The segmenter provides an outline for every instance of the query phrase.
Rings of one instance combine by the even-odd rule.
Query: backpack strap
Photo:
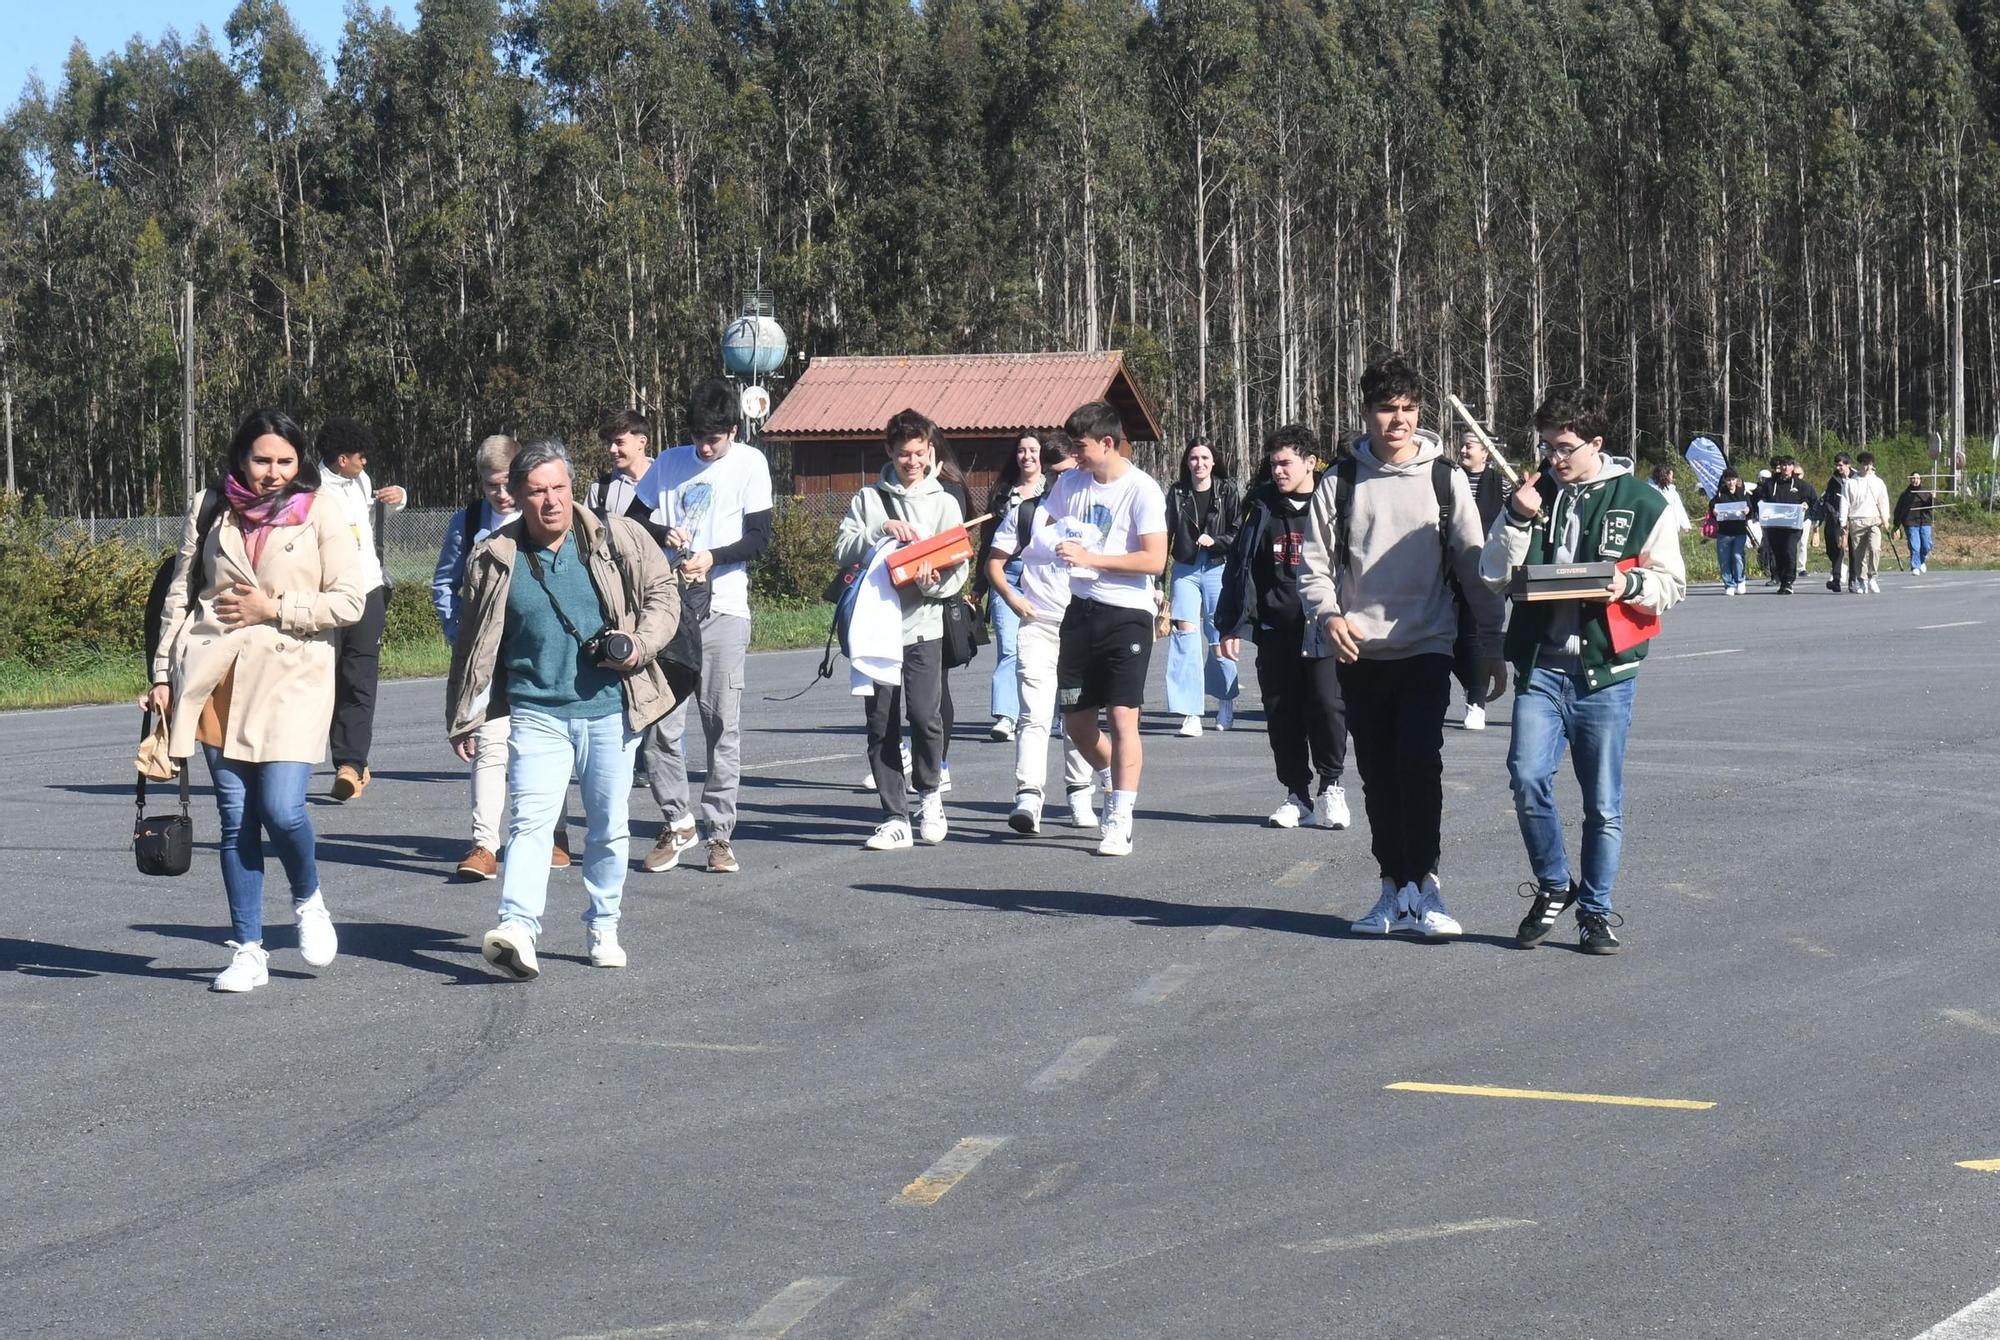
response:
[[[184,611],[193,611],[201,589],[206,583],[204,569],[206,540],[217,522],[225,502],[224,489],[218,484],[205,491],[196,519],[196,545],[186,580]]]
[[[1457,468],[1442,456],[1432,462],[1431,479],[1438,512],[1438,528],[1443,576],[1456,592],[1457,584],[1450,548],[1455,502],[1451,476]],[[1350,528],[1357,469],[1355,458],[1350,456],[1336,464],[1334,471],[1336,481],[1335,502],[1335,559],[1337,567],[1345,568],[1351,565]]]
[[[1335,561],[1337,569],[1349,568],[1351,561],[1350,522],[1356,483],[1356,463],[1354,457],[1350,456],[1335,464]]]
[[[1433,461],[1431,475],[1438,512],[1438,524],[1443,574],[1448,584],[1457,589],[1456,573],[1451,560],[1451,540],[1455,507],[1452,476],[1458,468],[1441,455]]]

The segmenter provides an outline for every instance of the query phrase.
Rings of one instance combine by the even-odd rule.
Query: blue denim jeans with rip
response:
[[[1572,880],[1555,793],[1555,774],[1565,751],[1569,752],[1584,803],[1578,901],[1579,910],[1608,915],[1622,848],[1622,771],[1636,688],[1636,675],[1592,691],[1581,669],[1536,666],[1516,695],[1508,767],[1519,826],[1537,882],[1546,889],[1566,889]]]

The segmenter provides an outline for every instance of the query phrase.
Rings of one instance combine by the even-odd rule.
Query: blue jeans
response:
[[[1233,702],[1239,692],[1236,663],[1220,657],[1217,648],[1220,638],[1213,622],[1225,569],[1225,555],[1218,554],[1191,564],[1174,563],[1171,587],[1171,617],[1176,626],[1170,631],[1166,675],[1169,712],[1181,716],[1198,716],[1204,713],[1206,697]],[[1184,622],[1195,626],[1186,632],[1177,626]]]
[[[990,708],[992,717],[1019,720],[1020,700],[1018,684],[1018,642],[1019,618],[1005,600],[994,594],[989,597],[989,609],[996,659],[991,681]],[[1018,590],[1023,566],[1018,562],[1009,562],[1004,566],[1008,582]]]
[[[1928,525],[1906,526],[1906,537],[1910,553],[1910,563],[1912,567],[1927,565],[1928,557],[1933,547],[1933,527]]]
[[[592,720],[566,720],[517,706],[511,712],[508,783],[513,805],[513,816],[501,879],[500,920],[519,922],[538,938],[546,899],[555,824],[562,814],[572,769],[579,780],[587,828],[581,871],[589,903],[581,919],[588,925],[615,925],[619,916],[629,848],[628,811],[640,734],[627,730],[623,710]]]
[[[267,834],[286,874],[295,901],[309,898],[319,887],[315,849],[316,836],[304,803],[313,765],[294,761],[251,763],[227,759],[218,747],[202,746],[214,787],[220,819],[220,850],[222,874],[230,909],[234,939],[245,945],[263,940],[264,839]]]
[[[1747,535],[1718,535],[1715,540],[1722,579],[1726,586],[1736,586],[1744,584],[1746,577],[1745,557],[1748,541]]]
[[[1581,847],[1580,910],[1609,914],[1622,843],[1622,771],[1636,688],[1636,676],[1591,692],[1581,670],[1563,671],[1537,666],[1516,696],[1508,765],[1519,825],[1535,877],[1544,888],[1563,889],[1572,881],[1554,791],[1555,772],[1567,747],[1582,794],[1585,811]]]

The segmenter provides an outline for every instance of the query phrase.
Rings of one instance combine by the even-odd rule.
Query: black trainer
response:
[[[1524,949],[1534,949],[1550,935],[1559,919],[1575,900],[1577,895],[1577,887],[1573,883],[1564,890],[1545,889],[1537,884],[1522,884],[1516,889],[1519,895],[1533,900],[1529,911],[1517,928],[1517,944]]]
[[[1583,952],[1601,955],[1617,954],[1623,946],[1613,933],[1613,926],[1622,925],[1622,917],[1614,912],[1607,915],[1579,909],[1578,913],[1579,931],[1579,947]]]

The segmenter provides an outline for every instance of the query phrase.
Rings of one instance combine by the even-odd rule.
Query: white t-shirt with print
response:
[[[660,525],[689,530],[694,550],[710,550],[742,540],[745,515],[773,509],[772,484],[767,460],[759,448],[737,441],[719,459],[702,461],[692,443],[674,447],[660,454],[636,487],[636,496]],[[717,564],[710,572],[711,612],[750,618],[748,569],[746,563]]]
[[[1134,465],[1119,479],[1100,484],[1089,470],[1080,467],[1064,472],[1050,489],[1045,507],[1056,531],[1055,541],[1076,540],[1091,552],[1116,556],[1138,552],[1142,536],[1167,532],[1165,498],[1157,481]],[[1072,596],[1150,613],[1154,610],[1151,575],[1141,573],[1111,573],[1076,565],[1069,569]]]
[[[1071,599],[1071,573],[1056,553],[1055,546],[1059,541],[1058,528],[1039,499],[1031,511],[1030,535],[1024,545],[1018,533],[1021,505],[1017,503],[1005,512],[993,536],[991,547],[993,553],[1004,556],[1021,555],[1022,569],[1017,589],[1038,620],[1059,623]]]

